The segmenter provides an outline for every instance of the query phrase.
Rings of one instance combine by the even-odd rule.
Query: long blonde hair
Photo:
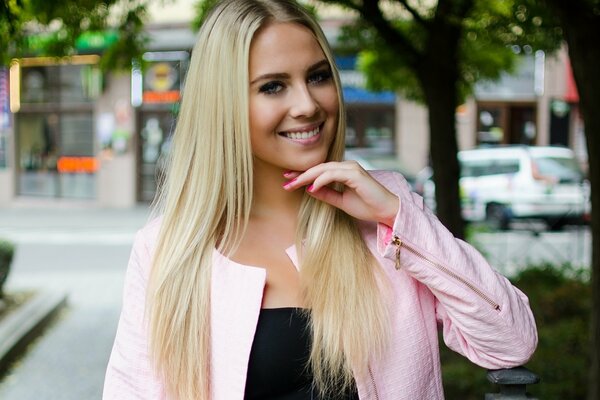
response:
[[[251,210],[253,191],[253,169],[249,130],[248,67],[250,44],[257,30],[271,22],[292,22],[305,26],[314,34],[333,70],[340,104],[338,129],[327,160],[341,160],[344,152],[345,118],[339,77],[334,68],[334,59],[318,23],[292,0],[225,0],[215,6],[203,24],[194,48],[169,161],[166,179],[157,199],[155,212],[161,215],[162,221],[149,282],[147,303],[151,357],[170,397],[181,400],[210,398],[210,345],[210,284],[213,252],[217,249],[225,254],[233,252],[244,232]],[[361,236],[354,219],[337,209],[306,195],[300,211],[296,243],[301,252],[301,279],[305,303],[309,311],[313,341],[310,362],[317,388],[323,393],[348,387],[354,378],[367,373],[369,362],[380,355],[386,343],[386,312],[381,287],[380,270]]]

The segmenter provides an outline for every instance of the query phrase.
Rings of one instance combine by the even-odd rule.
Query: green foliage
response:
[[[195,30],[199,30],[203,22],[212,8],[217,2],[219,0],[201,0],[196,3],[195,8],[196,15],[192,22],[192,26]]]
[[[21,10],[23,7],[23,0],[5,0],[0,5],[0,66],[8,63],[9,59],[8,54],[15,52],[16,49],[21,46],[23,41],[21,33],[22,27],[22,21],[19,17]]]
[[[0,300],[3,296],[3,287],[10,271],[10,267],[13,259],[15,249],[14,245],[10,242],[0,239]]]
[[[105,69],[127,69],[131,67],[131,59],[140,58],[148,39],[143,34],[144,23],[147,18],[147,8],[150,2],[162,2],[174,0],[60,0],[55,1],[39,0],[6,0],[0,8],[0,65],[9,63],[12,58],[32,55],[53,56],[61,57],[78,53],[77,40],[84,33],[114,30],[118,32],[118,38],[105,49],[102,65]]]
[[[101,67],[105,70],[126,70],[132,67],[132,59],[140,59],[148,42],[148,38],[144,32],[144,25],[147,15],[146,5],[139,5],[127,11],[121,25],[119,39],[104,52],[101,63]]]
[[[192,28],[195,30],[199,30],[203,22],[212,8],[219,0],[198,0],[195,6],[195,17],[192,22]],[[317,17],[317,12],[315,7],[311,5],[307,4],[303,4],[303,7],[313,16]]]
[[[513,280],[513,284],[521,289],[528,297],[537,322],[539,338],[538,349],[526,366],[541,377],[541,383],[527,387],[532,396],[545,400],[584,399],[589,367],[589,324],[591,309],[591,296],[588,271],[578,270],[567,265],[561,267],[542,265],[528,268],[517,275]],[[481,399],[482,393],[497,391],[485,379],[485,371],[444,347],[441,354],[446,398]]]
[[[462,21],[456,18],[446,23],[458,25],[461,35],[457,59],[460,75],[457,85],[460,103],[472,92],[476,82],[498,79],[502,72],[513,72],[516,66],[517,54],[530,53],[540,50],[551,52],[559,48],[562,38],[562,31],[553,17],[536,0],[520,0],[500,1],[476,0],[471,11]],[[405,16],[400,18],[389,13],[387,21],[409,46],[392,46],[382,39],[381,26],[361,18],[351,25],[344,27],[340,38],[343,53],[359,53],[359,68],[367,75],[367,86],[372,90],[399,90],[406,98],[424,102],[422,88],[418,78],[419,64],[426,56],[427,48],[437,31],[434,27],[437,19],[450,16],[440,17],[435,1],[429,7],[421,3],[420,8],[408,11],[402,0],[387,2],[390,7],[404,12],[393,14]],[[346,0],[320,0],[324,3],[335,3],[351,8],[351,3]]]

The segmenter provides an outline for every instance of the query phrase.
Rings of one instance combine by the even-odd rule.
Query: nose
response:
[[[295,90],[293,92],[290,109],[290,115],[295,118],[304,117],[311,117],[318,111],[319,107],[318,103],[311,92],[309,87],[305,85],[301,85]]]

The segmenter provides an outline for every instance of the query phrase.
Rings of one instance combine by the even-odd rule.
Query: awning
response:
[[[372,92],[365,89],[354,87],[343,87],[343,91],[344,101],[347,103],[356,103],[379,104],[395,104],[395,95],[392,91]]]
[[[579,103],[579,97],[575,81],[574,79],[570,62],[566,63],[566,89],[564,99],[566,102],[575,103]]]

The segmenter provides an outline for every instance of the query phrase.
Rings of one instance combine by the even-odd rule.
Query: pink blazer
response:
[[[484,258],[470,245],[454,237],[423,204],[422,198],[411,191],[402,175],[378,170],[372,175],[400,198],[400,209],[392,228],[376,223],[361,223],[361,228],[367,243],[385,271],[392,289],[393,312],[390,319],[391,341],[383,359],[371,363],[368,376],[356,380],[360,399],[388,400],[443,399],[438,343],[438,328],[442,329],[445,344],[483,368],[494,369],[512,367],[526,363],[537,346],[537,333],[534,319],[526,296],[490,267]],[[212,383],[212,399],[217,400],[243,400],[247,366],[261,304],[266,275],[265,268],[237,264],[215,251],[211,285]],[[166,400],[162,382],[154,375],[148,355],[147,323],[144,318],[146,287],[154,247],[160,223],[153,220],[136,235],[126,275],[122,312],[106,375],[103,400]],[[298,267],[295,250],[293,246],[286,251],[294,263]]]

